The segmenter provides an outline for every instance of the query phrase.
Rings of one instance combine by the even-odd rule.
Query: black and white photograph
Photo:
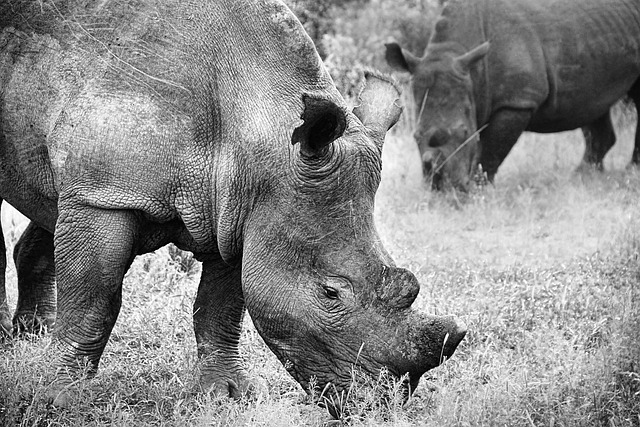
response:
[[[0,427],[203,426],[640,427],[640,0],[0,0]]]

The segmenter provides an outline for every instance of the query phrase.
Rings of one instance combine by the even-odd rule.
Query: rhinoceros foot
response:
[[[245,398],[252,399],[259,395],[267,392],[267,388],[265,384],[257,380],[250,377],[246,370],[242,369],[231,371],[202,372],[200,379],[200,386],[202,390],[219,396],[228,397],[239,400]]]
[[[579,174],[587,174],[595,172],[602,172],[604,169],[602,162],[596,163],[589,163],[587,162],[583,159],[576,169],[575,172]]]
[[[69,393],[64,390],[51,390],[47,395],[48,400],[53,406],[61,408],[70,408],[70,400]]]
[[[70,408],[72,405],[72,391],[73,384],[65,384],[56,382],[52,384],[46,393],[46,401],[56,407],[63,408]]]

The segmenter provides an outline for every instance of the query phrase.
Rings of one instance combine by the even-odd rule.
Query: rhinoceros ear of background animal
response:
[[[343,134],[346,127],[346,116],[345,111],[333,102],[327,99],[313,96],[308,94],[303,94],[302,98],[304,106],[304,110],[300,118],[305,122],[293,131],[292,138],[292,144],[301,143],[301,152],[306,156],[318,157],[322,155],[329,144],[338,138]]]
[[[358,97],[359,104],[354,108],[353,112],[360,120],[365,127],[374,133],[374,135],[383,140],[385,134],[398,120],[403,109],[397,103],[400,97],[400,91],[397,85],[392,78],[372,71],[366,71],[364,75],[365,80],[365,84]]]
[[[392,41],[392,43],[385,44],[386,51],[385,52],[385,58],[388,64],[393,68],[399,71],[406,71],[410,73],[414,72],[419,62],[419,59],[409,52],[403,49],[396,43]]]
[[[470,51],[456,58],[455,59],[455,64],[463,73],[467,73],[473,65],[475,63],[479,60],[486,56],[488,52],[491,44],[487,41],[484,42]]]

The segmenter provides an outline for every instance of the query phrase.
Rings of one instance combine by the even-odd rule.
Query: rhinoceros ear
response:
[[[385,134],[398,120],[403,109],[397,103],[400,97],[400,91],[397,85],[392,78],[373,71],[365,71],[364,75],[365,81],[364,86],[358,97],[359,104],[354,108],[353,112],[361,121],[363,125],[377,136],[383,139]]]
[[[304,106],[304,110],[301,117],[304,123],[293,131],[292,138],[292,144],[300,143],[302,153],[307,156],[311,156],[315,157],[323,154],[327,146],[342,135],[346,127],[346,116],[345,111],[333,102],[327,99],[313,96],[308,94],[303,94],[302,98]]]
[[[399,71],[405,71],[413,74],[419,62],[419,59],[409,52],[403,49],[396,43],[392,41],[392,43],[385,44],[386,51],[385,52],[385,58],[388,64],[393,68]]]
[[[487,41],[484,42],[470,51],[456,58],[455,59],[455,63],[459,70],[465,73],[467,73],[473,65],[475,63],[479,60],[486,56],[488,52],[491,44]]]

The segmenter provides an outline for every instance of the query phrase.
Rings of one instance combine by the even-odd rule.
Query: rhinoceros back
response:
[[[223,102],[235,103],[238,96],[257,104],[252,91],[263,101],[272,103],[271,98],[280,98],[285,102],[299,104],[299,99],[293,100],[292,88],[307,87],[335,92],[311,41],[290,11],[279,1],[248,2],[244,1],[229,1],[203,2],[175,0],[155,1],[105,0],[97,2],[48,0],[42,1],[6,0],[0,7],[0,28],[11,27],[28,35],[49,35],[68,51],[73,47],[85,61],[92,59],[91,64],[80,66],[87,75],[83,82],[98,77],[105,90],[144,92],[174,108],[193,114],[194,104],[203,99],[196,94],[206,95],[206,109]],[[216,111],[223,121],[226,112]],[[237,118],[235,111],[232,120]]]
[[[344,104],[323,67],[311,41],[286,6],[277,1],[195,1],[107,0],[98,2],[6,0],[0,4],[0,25],[3,30],[0,46],[0,89],[3,104],[1,132],[8,137],[0,141],[4,162],[14,169],[0,171],[3,189],[22,187],[11,194],[0,194],[16,206],[41,198],[54,207],[61,186],[77,181],[81,199],[103,208],[138,209],[159,221],[169,221],[177,215],[172,204],[181,198],[176,193],[196,193],[188,186],[210,184],[216,171],[200,167],[222,153],[233,160],[235,149],[254,154],[258,158],[284,162],[291,145],[285,135],[298,124],[302,108],[301,92],[320,92],[340,104]],[[281,170],[272,164],[268,170]]]
[[[640,3],[635,0],[583,0],[579,1],[547,0],[534,1],[522,0],[449,0],[445,7],[429,43],[457,42],[469,51],[483,41],[490,41],[491,47],[483,67],[479,67],[473,81],[482,82],[476,89],[478,125],[486,123],[492,111],[505,107],[539,110],[532,122],[533,130],[552,131],[571,129],[604,113],[610,105],[625,94],[640,73]],[[550,127],[535,129],[537,123],[547,123]],[[572,116],[576,120],[566,120],[564,116]]]

